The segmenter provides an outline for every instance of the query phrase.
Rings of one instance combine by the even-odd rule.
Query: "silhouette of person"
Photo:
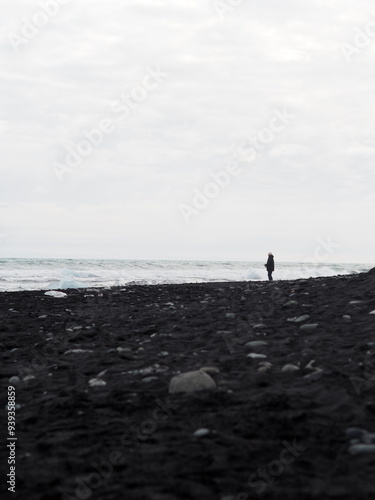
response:
[[[272,272],[273,272],[275,267],[274,262],[274,257],[272,253],[270,251],[268,254],[268,259],[266,264],[265,265],[266,268],[268,273],[268,279],[271,281],[273,281]]]

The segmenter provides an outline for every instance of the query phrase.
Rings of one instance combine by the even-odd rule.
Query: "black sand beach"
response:
[[[43,291],[2,293],[0,310],[1,403],[6,406],[8,385],[16,387],[16,493],[7,491],[8,458],[6,413],[3,409],[1,460],[3,497],[33,500],[82,499],[174,500],[317,499],[375,499],[375,441],[371,433],[375,433],[375,313],[375,270],[358,275],[290,281],[149,286],[67,291],[67,298],[46,297]],[[191,393],[168,394],[169,382],[175,374],[215,366],[220,372],[210,374],[217,384],[217,389]]]

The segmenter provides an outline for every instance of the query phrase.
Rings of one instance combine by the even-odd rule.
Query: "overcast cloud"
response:
[[[305,260],[314,254],[318,238],[330,238],[337,246],[330,256],[331,262],[374,262],[374,215],[375,104],[373,87],[375,79],[375,9],[369,0],[242,0],[1,0],[1,160],[0,255],[4,257],[103,257],[152,259],[261,260],[271,249],[278,260]],[[215,188],[213,177],[225,170],[230,181],[227,186]]]

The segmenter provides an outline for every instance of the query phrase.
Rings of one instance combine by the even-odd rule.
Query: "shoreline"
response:
[[[104,286],[104,285],[70,288],[46,288],[14,290],[0,290],[0,294],[13,293],[36,292],[59,291],[67,293],[70,292],[87,292],[99,290],[108,290],[119,291],[126,288],[133,287],[185,286],[200,285],[220,285],[240,284],[244,285],[249,284],[266,284],[271,282],[266,278],[262,279],[248,279],[219,281],[208,281],[186,282],[182,283],[178,282],[160,283],[138,283],[134,281],[128,282],[121,285]],[[302,282],[312,280],[332,279],[341,278],[351,278],[362,275],[366,275],[373,270],[371,268],[369,271],[347,274],[341,274],[325,276],[316,276],[304,278],[292,278],[290,279],[274,278],[273,283],[278,284],[287,283]]]
[[[117,500],[121,494],[132,500],[176,499],[241,500],[257,498],[342,499],[373,498],[374,453],[355,452],[347,431],[354,426],[375,433],[375,313],[375,268],[366,273],[292,280],[140,285],[61,290],[68,295],[64,299],[45,296],[45,290],[3,292],[0,307],[0,374],[3,392],[12,379],[16,394],[16,488],[19,497],[40,500],[40,491],[45,491],[44,498]],[[168,389],[173,376],[205,367],[215,367],[219,372],[211,374],[217,389],[191,393],[169,394]],[[7,450],[3,447],[1,461],[5,463]]]

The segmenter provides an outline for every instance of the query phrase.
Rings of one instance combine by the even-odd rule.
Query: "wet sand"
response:
[[[68,290],[66,298],[47,297],[43,291],[2,293],[0,309],[1,402],[5,408],[8,384],[15,386],[16,395],[16,494],[6,491],[4,497],[34,500],[81,499],[175,500],[316,499],[375,499],[375,453],[371,449],[375,427],[375,313],[375,270],[357,275],[290,281],[142,286],[106,289]],[[216,367],[220,372],[211,374],[217,385],[216,390],[169,395],[168,388],[172,376],[204,367]],[[2,484],[6,482],[8,452],[4,439],[1,454]],[[6,437],[6,422],[3,418],[2,436]],[[354,427],[368,431],[349,430]]]

